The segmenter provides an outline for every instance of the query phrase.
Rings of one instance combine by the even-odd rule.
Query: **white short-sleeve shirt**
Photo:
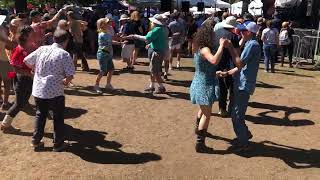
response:
[[[49,46],[43,46],[39,48],[35,51],[27,56],[24,61],[27,64],[34,66],[34,70],[35,74],[34,78],[32,94],[35,97],[43,99],[51,99],[60,96],[64,96],[64,90],[63,79],[67,77],[75,75],[75,70],[73,62],[71,57],[68,52],[63,49],[59,44],[55,43]]]

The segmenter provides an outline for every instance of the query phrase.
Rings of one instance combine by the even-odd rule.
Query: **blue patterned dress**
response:
[[[218,100],[219,96],[219,86],[218,79],[216,76],[216,68],[218,67],[212,64],[201,56],[199,50],[195,55],[194,57],[195,73],[190,89],[190,95],[191,101],[193,104],[202,105],[211,105],[216,101]]]

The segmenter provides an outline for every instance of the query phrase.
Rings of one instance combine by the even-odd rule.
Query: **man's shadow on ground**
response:
[[[118,142],[114,141],[109,141],[105,139],[107,134],[106,132],[97,131],[93,130],[84,130],[78,129],[66,124],[65,128],[66,132],[66,140],[68,140],[70,144],[66,151],[73,154],[78,156],[85,161],[93,163],[102,164],[140,164],[152,161],[157,161],[161,160],[161,156],[153,153],[148,152],[140,153],[128,153],[121,150],[122,145]],[[13,135],[26,136],[32,136],[33,133],[29,132],[18,132]],[[53,133],[45,133],[45,137],[53,139]],[[45,152],[52,151],[52,148],[46,147],[44,149],[39,151]]]
[[[214,150],[207,153],[212,154],[217,154],[221,155],[232,154],[232,153],[242,157],[248,158],[257,157],[268,157],[273,158],[280,159],[286,163],[286,164],[292,168],[298,169],[309,168],[320,168],[320,150],[314,149],[307,150],[279,144],[269,141],[263,141],[261,142],[250,142],[250,150],[243,152],[233,152],[230,148],[226,150]],[[230,143],[231,139],[221,137],[212,135],[209,132],[207,137],[217,140],[225,141]]]
[[[257,114],[257,116],[248,115],[247,114],[245,119],[255,124],[271,125],[282,126],[303,126],[312,125],[316,124],[313,121],[305,119],[292,120],[291,121],[290,116],[297,113],[303,113],[307,114],[310,113],[310,110],[301,108],[299,107],[291,107],[279,105],[268,104],[257,102],[250,102],[249,105],[251,108],[260,109],[266,109],[266,111]],[[283,118],[273,117],[268,114],[272,113],[276,113],[280,111],[283,111],[285,115],[284,116]]]

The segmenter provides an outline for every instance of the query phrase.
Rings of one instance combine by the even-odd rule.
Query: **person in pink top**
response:
[[[35,33],[34,34],[34,43],[35,49],[36,49],[41,46],[42,46],[46,36],[45,31],[46,29],[51,27],[55,25],[58,21],[60,16],[64,13],[65,13],[65,9],[61,9],[51,20],[47,21],[41,21],[41,14],[39,11],[35,10],[31,11],[30,13],[30,17],[32,21],[31,27],[32,27]]]

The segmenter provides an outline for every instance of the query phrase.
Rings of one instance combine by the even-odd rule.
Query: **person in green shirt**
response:
[[[163,21],[164,19],[162,15],[157,14],[150,18],[149,19],[151,23],[151,29],[146,36],[134,35],[130,35],[125,38],[130,39],[135,39],[147,42],[149,48],[148,49],[148,56],[150,60],[150,74],[151,72],[150,81],[151,81],[149,87],[144,91],[157,94],[162,94],[166,92],[166,90],[162,83],[163,81],[161,76],[162,72],[162,62],[163,62],[166,51],[168,48],[168,38],[166,30],[164,26]],[[155,87],[155,83],[156,81],[159,86],[156,91]]]

